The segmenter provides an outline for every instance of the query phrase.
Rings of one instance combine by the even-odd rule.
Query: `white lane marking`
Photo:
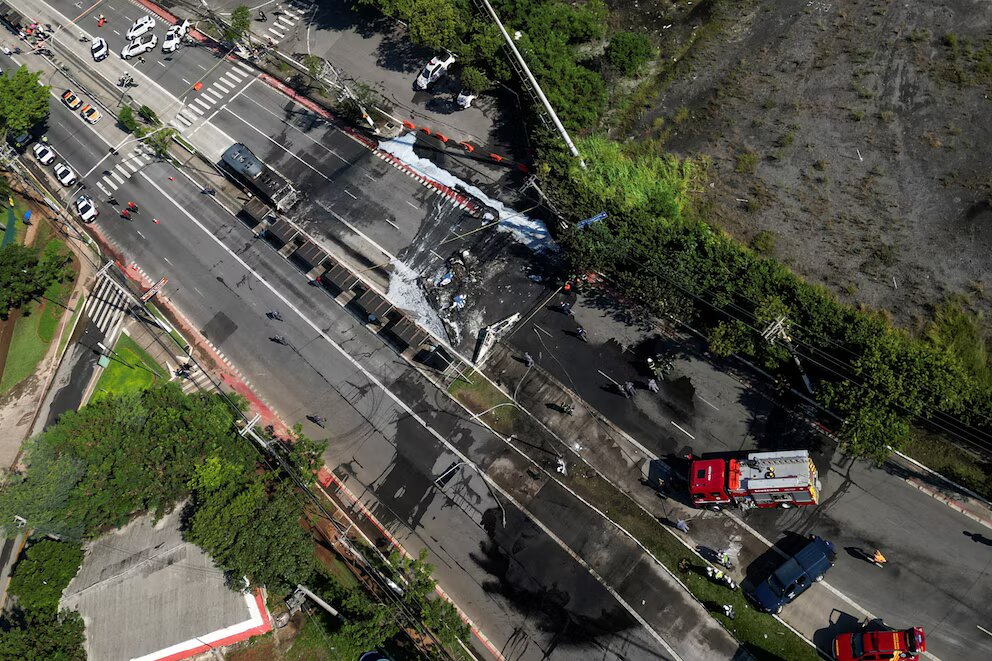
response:
[[[364,173],[364,176],[371,181],[376,181],[376,179],[374,177],[367,173]]]
[[[327,147],[299,129],[286,121],[283,116],[278,115],[270,110],[265,105],[248,96],[244,98],[253,103],[258,107],[298,133],[304,138],[328,153],[331,154],[350,166],[355,164],[342,157],[335,151]],[[232,102],[246,90],[248,85],[243,90],[234,96],[228,103]],[[258,78],[253,78],[249,85],[254,82]]]
[[[400,230],[400,228],[397,224],[392,221],[388,219],[384,219],[387,223],[394,227],[395,229]]]
[[[197,66],[203,70],[206,71],[207,69],[208,68],[202,65],[198,64]]]
[[[191,85],[190,81],[186,80],[185,78],[181,78],[182,81],[187,85]]]
[[[416,205],[408,201],[405,202],[410,206],[415,209],[420,210],[420,208]]]
[[[194,105],[187,105],[186,108],[195,112],[197,115],[201,116],[205,113],[204,112]]]
[[[167,258],[168,257],[163,256],[164,261],[169,264],[172,265],[171,261]]]
[[[241,121],[271,142],[283,150],[289,155],[305,165],[317,174],[329,182],[333,181],[309,163],[301,158],[296,154],[278,142],[237,114],[225,105],[223,109]]]
[[[104,176],[102,180],[113,190],[115,191],[119,188],[118,187],[109,177]]]
[[[147,239],[140,230],[136,230],[137,234],[143,239],[147,240]]]
[[[240,96],[250,87],[256,82],[257,78],[252,78],[243,88],[236,93],[229,99],[228,103],[232,102]],[[248,97],[244,97],[250,100],[252,100]]]
[[[142,172],[142,177],[172,203],[184,215],[281,301],[340,355],[405,413],[407,417],[414,420],[461,461],[474,469],[487,484],[527,517],[567,553],[592,576],[644,627],[646,631],[676,659],[681,659],[659,633],[601,577],[599,573],[584,560],[550,529],[464,454],[386,386],[290,301],[277,289],[252,268],[148,176]]]
[[[238,75],[237,71],[232,69],[232,70],[225,72],[218,82],[234,86],[238,85],[244,80],[245,76],[243,75]]]
[[[104,193],[104,195],[110,196],[110,192],[103,186],[101,182],[97,181],[99,182],[96,182],[96,186]]]
[[[110,171],[110,176],[115,180],[116,180],[118,184],[123,185],[124,181],[124,179],[113,170]]]
[[[161,61],[157,61],[155,62],[164,68],[167,68],[167,65]]]
[[[285,34],[280,32],[274,28],[270,28],[269,27],[268,32],[273,34],[274,35],[279,39],[285,38]]]
[[[203,101],[203,100],[199,98],[194,101],[201,106],[206,110],[209,110],[213,104],[209,104]]]
[[[283,16],[281,16],[276,20],[275,24],[279,29],[288,31],[294,24],[294,22]],[[280,25],[280,23],[285,23],[285,25]]]
[[[679,425],[673,421],[672,420],[672,424],[691,439],[695,440],[695,437]]]
[[[345,193],[351,197],[356,200],[358,199],[356,195],[352,194],[351,192],[346,189],[343,189]]]
[[[225,80],[218,80],[213,84],[213,88],[219,91],[221,94],[225,94],[229,93],[234,86],[229,81]]]
[[[118,36],[121,36],[121,33],[119,31],[115,30],[112,31]]]
[[[118,164],[115,166],[115,170],[116,170],[121,173],[121,174],[125,179],[130,177],[130,173],[124,168],[122,164]]]
[[[141,162],[137,159],[132,159],[125,162],[126,167],[131,170],[132,173],[137,171],[141,166]]]
[[[719,408],[713,404],[697,393],[696,392],[696,396],[702,401],[706,404],[711,407],[715,410],[719,410]]]
[[[211,101],[212,104],[217,102],[222,98],[222,94],[211,88],[205,89],[202,93],[204,97]]]

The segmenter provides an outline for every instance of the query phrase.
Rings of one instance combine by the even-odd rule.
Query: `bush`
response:
[[[620,32],[612,38],[606,50],[606,57],[610,64],[624,75],[628,76],[634,74],[651,58],[653,51],[650,41],[645,34],[630,32]]]
[[[758,161],[758,155],[753,152],[743,152],[745,153],[738,154],[736,158],[735,170],[737,173],[748,174],[753,174],[756,172]]]
[[[154,110],[144,104],[138,108],[138,113],[148,124],[157,125],[161,123]]]
[[[463,89],[473,94],[480,94],[489,88],[490,82],[482,71],[474,67],[468,66],[463,69],[461,76],[461,85]]]
[[[82,563],[83,553],[81,545],[44,539],[29,545],[24,558],[16,563],[10,585],[10,590],[17,598],[19,607],[28,612],[38,612],[54,617],[57,613],[61,594],[78,571]]]
[[[117,118],[122,127],[131,133],[135,132],[138,125],[133,113],[133,111],[130,105],[125,105],[120,107]]]

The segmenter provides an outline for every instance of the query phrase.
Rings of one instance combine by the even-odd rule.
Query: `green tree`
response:
[[[287,461],[297,475],[309,486],[313,485],[316,481],[317,473],[323,464],[322,454],[327,449],[327,440],[317,441],[309,438],[302,430],[302,425],[298,424],[292,428],[292,436],[294,441],[283,443],[278,446],[284,454]]]
[[[308,54],[303,57],[302,62],[307,71],[307,74],[311,81],[311,85],[323,92],[325,88],[323,82],[323,74],[326,62],[323,58],[312,54]]]
[[[11,593],[17,597],[18,606],[28,612],[38,612],[47,613],[53,616],[57,613],[61,594],[78,571],[83,559],[83,549],[77,544],[44,539],[29,545],[24,558],[18,561],[14,568],[9,587]]]
[[[220,565],[240,575],[245,575],[255,584],[265,585],[274,590],[285,589],[298,583],[305,583],[314,572],[313,542],[299,524],[301,513],[300,503],[294,498],[292,490],[270,475],[264,477],[246,472],[243,465],[213,455],[198,468],[190,482],[194,497],[194,507],[186,534],[187,539],[207,550]]]
[[[617,34],[612,38],[606,50],[606,57],[610,64],[624,75],[628,76],[637,73],[646,62],[651,58],[653,51],[650,41],[645,34],[626,31]]]
[[[234,8],[230,16],[230,22],[223,32],[223,38],[227,41],[232,43],[238,41],[247,34],[250,34],[251,20],[251,12],[250,8],[244,5],[240,5]]]
[[[12,133],[16,135],[28,130],[47,116],[49,111],[49,87],[39,83],[41,72],[31,72],[23,65],[11,74],[0,76],[0,142],[6,141],[8,134]]]
[[[159,158],[166,158],[169,154],[169,150],[173,139],[177,134],[176,129],[170,127],[160,128],[147,134],[144,141]]]
[[[59,243],[49,242],[40,257],[35,249],[16,243],[12,243],[0,249],[0,318],[6,318],[10,311],[40,296],[51,283],[61,279],[66,276],[66,266],[72,257]]]
[[[29,620],[24,626],[0,632],[0,659],[15,659],[27,661],[86,661],[84,645],[84,624],[79,614],[73,611],[63,611],[56,616],[38,617]]]
[[[462,88],[474,94],[480,94],[485,91],[490,87],[490,82],[482,71],[474,67],[467,66],[463,68],[461,76],[461,84]]]

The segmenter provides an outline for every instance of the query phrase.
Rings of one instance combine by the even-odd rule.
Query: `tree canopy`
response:
[[[46,612],[53,615],[58,612],[59,601],[62,592],[79,570],[83,559],[83,551],[79,545],[44,539],[31,544],[28,548],[24,558],[17,562],[8,588],[17,598],[18,605],[27,612],[37,611]]]
[[[224,30],[223,38],[229,42],[236,42],[246,35],[250,33],[251,23],[251,9],[247,6],[243,5],[239,5],[232,10],[228,27]]]
[[[8,134],[19,134],[29,129],[49,115],[49,87],[40,83],[41,72],[31,72],[23,64],[14,72],[0,77],[0,141],[6,140]]]
[[[41,295],[51,283],[65,278],[69,272],[66,268],[71,259],[71,255],[60,242],[48,242],[40,255],[34,248],[15,243],[11,243],[0,249],[0,318],[6,318],[11,310],[18,308]]]

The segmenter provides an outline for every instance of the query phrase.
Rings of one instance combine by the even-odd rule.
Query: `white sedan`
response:
[[[126,34],[127,40],[133,40],[143,35],[155,27],[155,21],[151,16],[145,15],[135,21],[133,25]]]
[[[177,50],[180,44],[182,37],[180,26],[172,26],[167,32],[163,41],[162,47],[162,51],[166,53],[171,53]]]
[[[149,35],[144,39],[138,38],[133,41],[122,49],[121,54],[122,59],[126,60],[130,58],[143,54],[153,49],[158,42],[156,35]]]
[[[91,46],[91,54],[94,61],[99,62],[107,58],[109,54],[109,49],[105,40],[101,37],[97,37],[93,39]]]
[[[33,148],[34,155],[42,165],[49,165],[56,159],[57,153],[48,145],[39,141]]]
[[[99,213],[91,197],[87,195],[80,195],[76,198],[75,203],[77,213],[82,221],[86,223],[93,222]]]
[[[65,163],[60,161],[54,168],[54,172],[56,177],[63,186],[70,186],[77,182],[77,174]]]
[[[434,57],[429,61],[416,80],[415,84],[416,88],[422,90],[426,89],[429,85],[437,80],[445,74],[450,66],[455,62],[456,58],[454,55],[449,53],[446,57],[438,56]]]

